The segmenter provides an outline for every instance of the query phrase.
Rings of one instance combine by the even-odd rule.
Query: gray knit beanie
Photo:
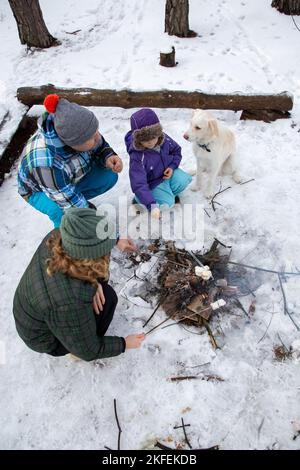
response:
[[[59,97],[57,94],[47,95],[44,101],[44,105],[47,111],[54,114],[54,127],[60,139],[66,144],[72,147],[73,146],[81,145],[90,139],[96,132],[99,126],[99,122],[94,113],[86,108]]]
[[[117,243],[115,228],[104,216],[97,216],[95,209],[72,207],[66,211],[62,218],[60,229],[62,240],[62,247],[68,255],[75,259],[92,259],[99,258],[108,254]]]

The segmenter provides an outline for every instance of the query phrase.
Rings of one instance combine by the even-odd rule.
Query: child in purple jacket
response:
[[[182,158],[180,146],[164,132],[157,116],[153,110],[145,108],[134,113],[131,117],[131,130],[126,134],[125,139],[127,150],[130,156],[130,164],[129,173],[132,191],[134,192],[136,201],[145,206],[151,212],[154,217],[159,218],[161,208],[166,207],[170,208],[179,200],[178,196],[187,186],[191,182],[192,177],[182,170],[178,168]]]

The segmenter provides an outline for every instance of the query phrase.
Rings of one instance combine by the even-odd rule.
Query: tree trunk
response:
[[[59,43],[49,32],[44,21],[42,12],[39,4],[39,0],[9,0],[9,3],[18,26],[18,31],[21,44],[25,44],[29,47],[47,48],[59,44]]]
[[[300,0],[273,0],[271,6],[277,9],[278,11],[287,15],[300,15]]]
[[[189,0],[166,0],[165,17],[165,31],[170,35],[174,35],[180,37],[195,37],[197,34],[189,29]]]

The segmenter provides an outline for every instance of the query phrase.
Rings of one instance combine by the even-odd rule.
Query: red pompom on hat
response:
[[[56,94],[50,94],[46,96],[43,103],[46,109],[49,113],[55,113],[57,105],[59,101],[60,97]]]

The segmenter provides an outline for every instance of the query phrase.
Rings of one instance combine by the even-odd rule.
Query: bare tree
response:
[[[49,32],[44,21],[42,12],[39,4],[39,0],[9,0],[9,3],[16,21],[17,23],[18,31],[21,44],[25,44],[29,47],[47,48],[59,44],[59,43]]]
[[[273,0],[271,6],[277,9],[278,11],[287,15],[300,15],[300,0]]]
[[[198,35],[189,29],[189,0],[166,0],[165,15],[165,31],[170,35],[174,35],[180,37],[194,37]]]

